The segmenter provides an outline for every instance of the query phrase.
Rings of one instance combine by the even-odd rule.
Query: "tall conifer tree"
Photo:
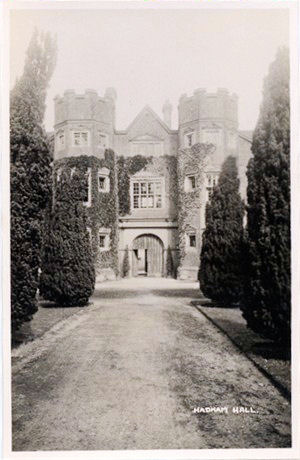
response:
[[[224,162],[217,186],[215,186],[211,199],[206,208],[206,226],[203,235],[203,241],[200,259],[199,282],[203,294],[222,305],[229,306],[239,301],[242,284],[241,279],[241,265],[243,238],[243,222],[244,206],[239,193],[239,182],[236,163],[236,159],[230,155]]]
[[[44,210],[51,195],[51,171],[48,139],[42,124],[44,118],[46,91],[55,66],[56,58],[56,44],[49,34],[43,35],[35,31],[28,48],[23,74],[11,92],[10,105],[10,142],[11,164],[11,307],[12,331],[16,330],[25,321],[29,321],[37,309],[36,300],[41,244],[41,227]]]
[[[54,205],[47,217],[45,229],[46,234],[41,267],[42,271],[40,279],[40,292],[45,299],[53,301],[63,306],[82,306],[86,304],[93,292],[95,284],[95,271],[91,245],[87,230],[86,210],[82,203],[82,185],[84,178],[79,174],[70,175],[70,170],[68,174],[64,172],[57,183],[55,189]]]
[[[275,61],[270,66],[269,73],[264,82],[263,97],[259,118],[254,132],[252,149],[253,157],[249,162],[247,174],[248,178],[248,187],[247,191],[248,201],[248,261],[243,303],[243,314],[251,328],[267,337],[289,342],[290,338],[290,165],[289,161],[290,147],[289,74],[289,54],[287,48],[280,48],[277,53]]]

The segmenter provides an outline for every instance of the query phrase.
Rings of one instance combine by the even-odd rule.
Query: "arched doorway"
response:
[[[163,244],[159,237],[151,234],[146,234],[138,236],[133,242],[132,249],[132,276],[148,276],[159,277],[163,276]]]

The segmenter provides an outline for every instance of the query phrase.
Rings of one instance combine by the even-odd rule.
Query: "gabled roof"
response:
[[[138,122],[146,113],[150,113],[153,118],[161,125],[163,129],[169,133],[177,132],[178,131],[171,130],[168,126],[154,111],[149,105],[146,105],[137,115],[134,119],[129,125],[126,130],[128,132],[134,124]]]

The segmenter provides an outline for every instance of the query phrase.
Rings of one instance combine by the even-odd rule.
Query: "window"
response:
[[[143,181],[133,182],[132,187],[132,198],[133,208],[137,209],[140,208],[162,208],[162,185],[160,181],[147,181]]]
[[[101,252],[109,250],[110,237],[109,232],[110,234],[110,230],[105,228],[101,228],[99,231],[99,248]]]
[[[220,128],[216,127],[215,128],[211,127],[213,128],[202,128],[202,142],[204,143],[213,144],[216,146],[222,145],[222,131]]]
[[[196,248],[196,235],[194,234],[190,234],[189,237],[189,246],[194,248],[195,246]]]
[[[105,177],[101,176],[100,175],[98,179],[99,181],[99,190],[103,191],[105,188]]]
[[[92,245],[92,232],[90,227],[87,227],[87,231],[90,245]]]
[[[185,146],[187,147],[191,147],[194,143],[194,132],[190,132],[190,133],[185,134]]]
[[[56,178],[57,182],[59,182],[61,177],[62,171],[62,169],[60,168],[58,168],[56,174]]]
[[[110,184],[109,175],[110,172],[109,169],[104,167],[98,170],[98,191],[102,193],[109,192],[110,188]]]
[[[83,204],[87,206],[91,206],[91,170],[89,167],[87,171],[85,174],[85,179],[83,189]]]
[[[196,177],[193,175],[188,175],[190,176],[186,176],[185,181],[185,191],[187,192],[195,190],[196,186]]]
[[[213,192],[214,187],[217,185],[218,178],[218,174],[216,173],[210,173],[208,174],[207,175],[207,184],[206,188],[207,192],[207,200],[210,200]]]
[[[103,132],[98,132],[98,146],[101,147],[106,148],[108,143],[108,141],[107,134],[101,133]]]
[[[105,243],[106,235],[100,234],[99,235],[99,247],[101,248],[105,248]]]
[[[74,131],[73,134],[73,146],[88,146],[89,144],[89,132],[87,131]]]
[[[56,138],[57,145],[57,149],[60,150],[64,149],[65,145],[65,134],[63,130],[59,130],[57,133]]]

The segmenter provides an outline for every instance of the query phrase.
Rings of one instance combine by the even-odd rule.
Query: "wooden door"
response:
[[[136,238],[133,243],[133,261],[132,266],[133,276],[145,275],[150,276],[155,276],[159,277],[163,275],[163,247],[162,243],[160,239],[154,235],[146,234],[147,235],[142,235]]]

